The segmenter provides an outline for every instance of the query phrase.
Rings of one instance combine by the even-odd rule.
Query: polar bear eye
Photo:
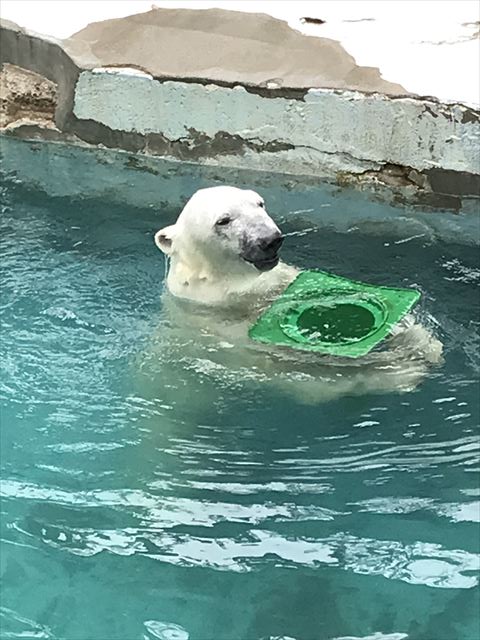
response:
[[[228,225],[231,221],[231,217],[229,216],[224,216],[216,221],[216,226],[224,226]]]
[[[259,201],[258,204],[258,206],[264,209],[265,209],[265,205],[264,201]]]

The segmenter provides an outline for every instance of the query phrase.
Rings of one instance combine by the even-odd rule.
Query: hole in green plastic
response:
[[[369,309],[355,304],[347,303],[327,307],[316,305],[308,308],[301,312],[297,319],[296,324],[299,331],[308,341],[312,340],[316,342],[343,343],[360,339],[368,335],[375,327],[375,317]]]
[[[339,292],[331,291],[321,296],[319,301],[303,301],[295,304],[285,311],[280,321],[280,327],[284,334],[299,343],[311,345],[346,345],[358,342],[367,338],[379,330],[385,323],[386,311],[381,301],[371,296],[367,296],[353,292]]]

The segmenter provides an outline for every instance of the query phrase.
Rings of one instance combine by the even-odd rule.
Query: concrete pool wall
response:
[[[480,112],[470,105],[411,94],[400,84],[383,79],[378,69],[360,66],[335,40],[303,35],[271,16],[216,10],[200,11],[154,9],[146,13],[92,24],[70,38],[61,41],[29,31],[4,20],[1,27],[4,107],[3,134],[31,139],[36,138],[108,147],[142,155],[206,165],[326,179],[334,183],[372,190],[391,200],[456,211],[480,193]],[[37,88],[37,99],[18,109],[8,107],[14,103],[21,106],[33,82]]]
[[[181,162],[89,146],[59,144],[54,142],[21,140],[12,137],[4,138],[2,166],[7,183],[16,183],[31,193],[34,203],[44,193],[62,202],[58,205],[66,208],[77,207],[81,211],[88,209],[90,201],[100,201],[103,207],[123,205],[131,210],[132,216],[141,215],[141,210],[150,209],[158,213],[158,227],[176,216],[194,191],[209,186],[228,184],[257,190],[265,199],[268,210],[282,226],[287,222],[300,235],[316,233],[320,243],[322,229],[334,230],[340,233],[361,233],[380,236],[387,242],[404,243],[416,238],[423,238],[427,243],[436,240],[465,245],[480,245],[480,227],[475,203],[459,211],[439,210],[435,213],[422,207],[411,205],[392,206],[381,199],[372,199],[370,191],[360,192],[357,188],[341,186],[306,175],[290,175],[224,167],[209,166],[185,161]]]

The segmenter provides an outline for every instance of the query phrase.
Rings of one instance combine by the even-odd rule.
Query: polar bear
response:
[[[218,186],[199,190],[188,201],[175,224],[160,230],[155,235],[155,243],[170,259],[167,281],[168,289],[174,296],[196,302],[222,308],[243,305],[246,311],[251,303],[256,305],[281,292],[297,275],[298,270],[280,262],[278,253],[283,241],[281,231],[267,213],[263,199],[253,191],[227,186]]]
[[[220,383],[252,380],[256,383],[272,383],[291,393],[301,402],[316,403],[343,395],[411,390],[423,379],[432,364],[441,361],[442,344],[410,316],[402,322],[380,348],[359,359],[340,358],[255,343],[248,338],[248,329],[258,316],[295,278],[300,270],[279,260],[279,253],[283,240],[281,231],[266,211],[264,199],[256,192],[229,186],[217,186],[197,191],[186,204],[175,223],[158,231],[154,237],[156,245],[168,258],[164,303],[169,329],[163,337],[159,351],[171,364],[173,355],[185,367],[217,379]]]

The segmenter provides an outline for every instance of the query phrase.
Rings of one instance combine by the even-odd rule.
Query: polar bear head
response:
[[[176,294],[182,286],[191,288],[197,283],[251,278],[276,267],[279,261],[278,252],[283,241],[283,237],[278,227],[266,212],[264,201],[256,192],[228,186],[220,186],[198,190],[186,204],[175,224],[162,229],[155,234],[155,243],[171,259],[168,286]]]

